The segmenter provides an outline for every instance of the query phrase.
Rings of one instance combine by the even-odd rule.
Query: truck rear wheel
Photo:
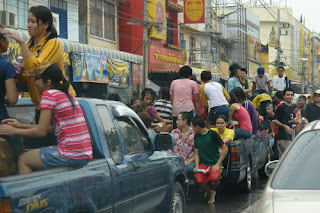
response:
[[[186,211],[186,203],[185,194],[181,185],[179,182],[175,182],[172,195],[171,198],[171,203],[170,208],[168,213],[185,213]]]
[[[247,161],[246,170],[246,175],[244,179],[241,183],[241,192],[244,193],[250,193],[251,191],[251,181],[252,183],[251,175],[251,167],[250,158],[248,162]]]

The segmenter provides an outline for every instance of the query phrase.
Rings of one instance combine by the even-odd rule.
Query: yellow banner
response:
[[[158,23],[158,26],[155,26],[151,27],[150,35],[148,36],[155,38],[163,40],[166,40],[167,33],[166,26],[167,28],[166,13],[166,1],[164,0],[149,0],[149,13],[151,17],[149,17],[149,22],[153,22]]]
[[[113,60],[108,59],[107,62],[108,71],[109,75],[109,86],[122,87],[129,87],[129,63],[125,62],[121,62]]]

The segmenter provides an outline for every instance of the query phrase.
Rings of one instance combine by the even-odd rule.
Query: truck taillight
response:
[[[9,198],[3,198],[1,199],[0,197],[0,212],[3,213],[10,213],[12,212],[11,203]]]
[[[239,151],[237,147],[231,147],[230,149],[230,153],[231,165],[239,165],[240,158]]]

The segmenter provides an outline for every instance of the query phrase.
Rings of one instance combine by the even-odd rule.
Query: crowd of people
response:
[[[172,82],[170,88],[164,87],[160,89],[158,100],[154,90],[146,88],[142,91],[140,97],[133,97],[128,105],[138,114],[148,130],[149,137],[153,140],[158,132],[168,132],[172,134],[174,141],[174,147],[170,151],[183,157],[187,172],[194,172],[195,179],[209,197],[208,203],[215,203],[215,189],[221,177],[222,163],[228,152],[228,144],[232,141],[238,139],[247,139],[261,131],[269,132],[270,138],[274,141],[273,150],[280,158],[296,134],[308,123],[320,119],[320,89],[313,92],[308,99],[304,96],[299,96],[296,106],[292,104],[294,92],[290,85],[290,79],[284,75],[285,71],[284,67],[278,67],[278,75],[271,79],[263,67],[259,67],[253,78],[251,92],[246,77],[247,73],[246,69],[237,64],[233,64],[229,67],[230,77],[226,88],[220,83],[212,81],[212,74],[208,71],[202,71],[200,84],[192,75],[192,70],[188,65],[180,68],[180,78]],[[92,157],[92,146],[90,137],[81,107],[75,98],[76,94],[70,83],[66,79],[63,64],[63,48],[57,40],[57,33],[53,25],[53,18],[50,10],[43,6],[30,7],[28,18],[28,30],[31,37],[27,43],[18,35],[0,25],[0,53],[6,52],[9,44],[8,38],[15,40],[20,46],[23,59],[23,65],[13,64],[0,57],[0,135],[6,138],[14,153],[15,147],[23,141],[18,136],[35,137],[44,137],[53,130],[58,139],[57,145],[45,147],[26,152],[22,149],[15,153],[18,158],[18,174],[24,174],[40,169],[47,169],[62,166],[81,166],[87,164]],[[35,107],[35,124],[23,124],[14,119],[9,118],[5,105],[15,105],[18,99],[16,83],[27,87]],[[116,101],[121,101],[119,94],[109,94],[108,99]]]
[[[203,71],[200,76],[201,84],[194,79],[191,67],[187,66],[180,67],[180,78],[172,82],[170,88],[166,87],[161,88],[159,92],[159,99],[155,100],[156,96],[154,91],[149,88],[143,90],[140,98],[134,97],[129,104],[139,115],[148,129],[149,135],[153,140],[157,132],[167,132],[172,134],[174,142],[172,152],[183,157],[187,173],[194,173],[195,180],[209,197],[208,203],[215,203],[215,187],[221,178],[222,162],[228,151],[227,147],[230,142],[237,139],[247,139],[256,134],[263,131],[269,135],[270,143],[274,152],[274,158],[279,159],[295,136],[307,123],[320,118],[320,89],[310,95],[312,100],[307,106],[307,98],[303,95],[299,96],[296,105],[292,104],[294,92],[290,85],[290,79],[284,75],[284,67],[278,67],[278,75],[271,79],[262,67],[257,68],[257,73],[253,78],[252,90],[250,92],[248,81],[246,77],[246,69],[237,64],[232,64],[229,69],[230,77],[226,88],[220,83],[213,81],[211,72]]]

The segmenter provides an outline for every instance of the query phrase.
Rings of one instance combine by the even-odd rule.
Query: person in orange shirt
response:
[[[6,37],[14,39],[20,46],[23,59],[24,59],[22,73],[18,77],[18,84],[26,85],[30,94],[32,101],[35,105],[36,113],[35,119],[38,124],[40,113],[40,102],[41,96],[37,90],[34,82],[34,78],[28,75],[26,71],[35,69],[43,62],[47,62],[56,63],[60,67],[65,77],[65,70],[63,66],[63,47],[61,43],[56,39],[58,37],[57,32],[53,25],[53,19],[51,11],[47,7],[43,6],[34,6],[29,9],[28,20],[28,31],[31,38],[26,44],[23,39],[23,38],[16,34],[12,31],[4,29],[0,29],[0,33],[1,33]],[[74,97],[76,94],[74,90],[70,84],[69,91]]]

